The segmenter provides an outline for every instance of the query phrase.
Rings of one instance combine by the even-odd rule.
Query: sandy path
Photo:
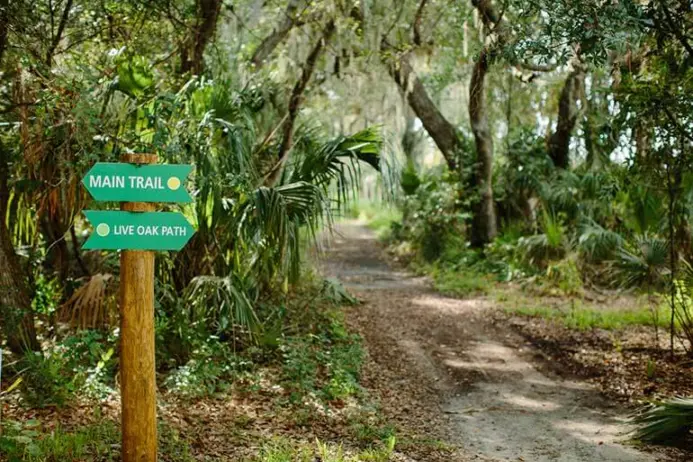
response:
[[[485,297],[460,300],[441,296],[428,288],[426,280],[389,268],[372,233],[357,222],[339,225],[328,245],[322,263],[323,272],[338,279],[366,303],[352,311],[351,320],[364,337],[371,360],[376,365],[367,380],[385,380],[395,393],[415,398],[399,412],[415,415],[420,408],[440,416],[432,432],[442,435],[462,447],[462,452],[453,460],[522,461],[533,462],[556,461],[564,462],[607,461],[640,462],[666,460],[621,443],[624,429],[620,422],[623,412],[611,406],[587,383],[561,378],[550,371],[542,356],[507,326],[496,325],[489,313],[494,303]]]

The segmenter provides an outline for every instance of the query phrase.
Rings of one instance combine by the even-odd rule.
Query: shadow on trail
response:
[[[425,280],[389,267],[372,233],[358,223],[345,223],[338,226],[328,245],[322,263],[324,273],[339,280],[366,302],[354,313],[355,322],[365,339],[370,356],[393,382],[393,387],[410,386],[435,396],[439,412],[446,415],[449,426],[447,433],[464,448],[465,456],[458,460],[545,461],[573,462],[598,461],[645,462],[659,460],[652,454],[645,453],[622,443],[624,430],[618,410],[604,401],[598,392],[585,382],[565,379],[546,371],[541,355],[507,326],[495,324],[489,312],[494,309],[492,300],[481,297],[461,300],[444,297],[429,288]]]

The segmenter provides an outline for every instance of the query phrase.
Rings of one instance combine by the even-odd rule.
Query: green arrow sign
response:
[[[88,191],[98,201],[149,202],[174,202],[185,203],[193,201],[185,188],[185,181],[192,168],[192,165],[140,165],[124,163],[96,163],[82,181]]]
[[[119,249],[142,250],[179,250],[185,245],[195,232],[191,225],[181,213],[173,212],[148,212],[104,211],[83,211],[94,227],[94,231],[84,245],[84,249]]]

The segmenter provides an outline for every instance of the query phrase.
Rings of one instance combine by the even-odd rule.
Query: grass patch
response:
[[[318,460],[322,462],[385,462],[391,460],[395,445],[395,438],[391,436],[381,447],[368,449],[355,453],[346,450],[340,445],[316,441],[315,444],[296,443],[283,439],[279,439],[265,446],[260,455],[254,462],[313,462]]]
[[[391,224],[401,222],[402,218],[402,212],[394,205],[382,202],[364,201],[363,200],[356,203],[351,210],[351,217],[357,218],[366,222],[368,227],[374,231],[379,239],[386,239],[389,235],[391,231]]]
[[[456,270],[445,266],[433,265],[427,265],[419,269],[421,273],[429,275],[433,280],[435,289],[445,295],[451,296],[462,297],[473,295],[483,295],[488,293],[493,284],[493,276],[476,272],[459,269]]]
[[[110,421],[104,421],[69,430],[60,427],[52,429],[45,428],[36,420],[22,422],[6,421],[2,423],[2,432],[0,436],[0,460],[33,462],[56,461],[113,461],[120,460],[120,432],[116,424]],[[178,433],[167,425],[159,425],[159,449],[161,460],[172,462],[193,462],[187,442],[179,437]]]
[[[538,305],[528,305],[505,308],[508,313],[529,317],[536,317],[558,322],[569,329],[582,331],[597,328],[609,330],[615,330],[622,329],[628,326],[653,326],[656,318],[658,327],[667,328],[669,324],[670,312],[666,306],[657,307],[657,316],[653,315],[652,309],[646,306],[630,309],[617,310],[611,309],[603,309],[593,306],[586,306],[577,300],[571,306],[563,308]]]

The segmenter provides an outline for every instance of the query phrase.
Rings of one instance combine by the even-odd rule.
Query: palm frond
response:
[[[675,398],[645,407],[632,417],[631,421],[636,427],[633,433],[633,438],[640,441],[651,443],[662,443],[671,442],[689,433],[693,427],[693,398],[676,397]]]
[[[189,318],[194,323],[213,323],[217,333],[227,333],[232,330],[238,335],[242,335],[248,338],[253,338],[258,321],[257,316],[251,302],[247,297],[245,284],[233,275],[224,277],[210,276],[199,276],[193,279],[186,291],[185,297],[189,313]]]
[[[613,275],[623,288],[629,288],[643,286],[655,286],[663,283],[665,276],[669,274],[668,262],[669,252],[669,243],[661,238],[648,235],[636,237],[635,242],[626,245],[618,250],[614,266]]]
[[[624,241],[621,235],[611,230],[606,229],[594,221],[589,221],[581,227],[577,242],[577,246],[580,254],[586,261],[596,262],[605,260],[612,257],[618,249],[622,247]]]

